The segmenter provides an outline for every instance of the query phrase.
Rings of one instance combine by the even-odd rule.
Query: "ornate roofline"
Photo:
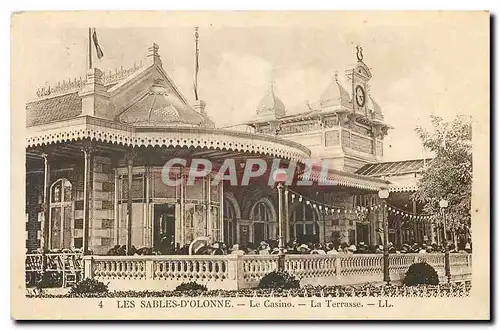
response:
[[[40,146],[88,139],[134,147],[151,146],[196,147],[254,153],[296,161],[300,161],[309,157],[311,153],[309,149],[298,143],[275,137],[263,135],[218,129],[169,126],[159,127],[138,127],[98,118],[85,116],[75,118],[27,128],[26,147]]]
[[[373,191],[378,191],[383,188],[388,188],[390,183],[385,180],[359,175],[348,172],[333,169],[329,169],[326,177],[320,172],[313,172],[308,175],[304,173],[299,174],[299,179],[306,179],[311,180],[318,183],[327,185],[333,183],[335,185],[361,189]]]

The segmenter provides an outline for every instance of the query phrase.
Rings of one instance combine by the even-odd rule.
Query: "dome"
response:
[[[140,126],[166,126],[170,125],[193,126],[204,126],[205,120],[202,115],[185,103],[165,87],[162,80],[157,80],[147,93],[119,116],[118,121]]]
[[[281,117],[285,116],[286,111],[285,106],[281,100],[275,94],[273,84],[267,94],[262,98],[258,105],[257,110],[257,115],[261,115],[272,114],[276,117]]]
[[[331,83],[320,96],[320,106],[324,107],[340,105],[348,107],[350,102],[351,102],[349,94],[345,88],[341,84],[338,80],[338,75],[336,74],[334,79],[332,79]]]

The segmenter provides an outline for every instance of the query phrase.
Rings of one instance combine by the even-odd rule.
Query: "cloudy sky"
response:
[[[315,102],[330,82],[335,71],[342,75],[345,69],[356,62],[355,47],[359,43],[364,48],[364,61],[372,69],[371,94],[382,107],[387,123],[393,127],[385,141],[385,160],[413,159],[423,157],[423,151],[414,132],[416,125],[428,126],[430,113],[450,118],[457,114],[473,114],[476,106],[486,106],[477,99],[483,100],[489,89],[485,74],[488,70],[487,25],[478,26],[473,16],[464,14],[445,15],[437,13],[407,16],[400,14],[370,14],[321,16],[314,25],[314,18],[301,25],[300,15],[282,24],[242,24],[225,24],[219,20],[200,24],[200,59],[199,94],[207,104],[207,111],[220,127],[243,120],[254,114],[257,105],[273,80],[277,94],[291,112],[304,111],[306,102]],[[159,45],[164,68],[189,100],[194,100],[193,90],[194,45],[193,24],[184,24],[177,26],[132,28],[97,27],[98,37],[105,55],[101,60],[95,60],[95,66],[104,70],[130,66],[144,58],[148,47],[154,42]],[[31,42],[22,42],[23,68],[30,74],[19,78],[23,85],[23,98],[27,101],[33,98],[38,86],[84,75],[86,66],[87,42],[87,30],[84,26],[28,25],[18,37],[31,36]],[[486,93],[478,96],[478,90]]]

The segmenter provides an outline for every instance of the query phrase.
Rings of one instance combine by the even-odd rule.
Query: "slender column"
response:
[[[384,233],[383,239],[384,237],[383,244],[383,271],[384,269],[383,277],[384,283],[385,281],[388,285],[390,283],[389,264],[388,238],[388,222],[386,208],[386,201],[387,200],[383,199],[383,205],[382,209],[383,219],[383,235]]]
[[[223,242],[224,239],[224,219],[223,221],[224,213],[224,195],[223,197],[224,192],[223,185],[223,181],[220,181],[220,208],[219,212],[220,216],[219,222],[220,220],[220,237]],[[239,231],[237,226],[237,236],[239,237]],[[238,240],[239,243],[239,238]]]
[[[185,212],[184,208],[185,196],[185,186],[186,182],[184,174],[184,168],[180,168],[180,177],[181,181],[180,188],[180,230],[181,236],[179,240],[181,247],[183,247],[185,243]]]
[[[205,191],[206,197],[206,205],[207,209],[206,210],[207,236],[212,237],[217,241],[221,241],[218,236],[217,231],[217,225],[216,223],[212,223],[211,214],[211,200],[210,181],[208,176],[204,178],[203,179],[203,186]]]
[[[152,241],[150,225],[151,225],[151,220],[149,216],[150,188],[150,177],[151,179],[150,171],[150,167],[146,165],[145,170],[144,178],[145,182],[145,190],[144,223],[144,228],[143,233],[144,243],[143,241],[144,246],[152,246]]]
[[[89,244],[90,236],[89,238],[90,215],[90,193],[92,190],[92,169],[93,149],[89,146],[85,146],[82,150],[84,154],[84,194],[83,209],[84,213],[83,226],[83,254],[89,254]]]
[[[285,184],[284,189],[284,201],[283,205],[284,207],[283,211],[284,223],[284,231],[283,229],[284,235],[284,242],[287,243],[290,239],[290,233],[289,226],[290,228],[289,209],[289,193],[288,188]],[[315,224],[313,228],[315,231]],[[315,221],[318,223],[319,225],[319,221]]]
[[[129,154],[127,157],[127,174],[128,182],[127,205],[127,231],[126,252],[128,256],[131,252],[132,242],[132,196],[131,194],[133,178],[133,156]]]
[[[414,221],[413,223],[414,239],[415,243],[419,243],[420,242],[419,237],[420,239],[419,230],[419,225],[417,221]],[[416,202],[414,199],[412,202],[412,210],[413,214],[416,214],[417,210],[417,207]]]
[[[40,243],[42,251],[45,252],[50,249],[50,230],[49,232],[50,224],[50,218],[49,220],[50,212],[50,160],[48,154],[43,153],[42,156],[44,160],[44,179],[43,202],[43,210],[44,218],[42,232],[42,239]]]
[[[378,216],[378,211],[369,210],[369,219],[370,223],[369,225],[370,233],[369,237],[370,235],[369,241],[371,246],[378,245],[377,242],[377,234],[375,228],[376,230],[376,219]]]
[[[119,245],[119,220],[120,222],[119,215],[119,202],[118,204],[119,196],[119,183],[120,177],[119,179],[118,169],[115,169],[115,174],[114,178],[115,182],[114,191],[114,225],[115,245]]]
[[[278,191],[278,236],[278,246],[279,250],[278,257],[278,271],[283,271],[284,269],[284,245],[283,238],[284,240],[283,233],[283,194],[282,189],[283,191],[283,184],[279,182],[277,187]]]

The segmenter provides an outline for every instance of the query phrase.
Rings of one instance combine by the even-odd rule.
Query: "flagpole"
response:
[[[199,38],[198,27],[195,27],[195,71],[194,84],[194,88],[195,100],[197,101],[199,100],[198,95],[198,80],[199,60],[199,55],[198,40]]]
[[[88,69],[92,69],[92,46],[91,33],[91,29],[89,26],[88,35]]]

